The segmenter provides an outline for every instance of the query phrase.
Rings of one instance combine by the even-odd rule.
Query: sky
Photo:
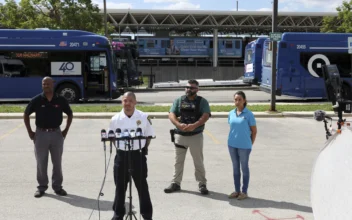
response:
[[[153,9],[176,10],[219,10],[221,11],[236,10],[236,0],[106,0],[108,9]],[[342,4],[343,0],[279,0],[279,11],[308,12],[336,12],[336,7]],[[272,11],[272,0],[238,0],[238,10],[243,11]],[[98,4],[100,8],[103,8],[103,0],[92,0],[94,4]]]

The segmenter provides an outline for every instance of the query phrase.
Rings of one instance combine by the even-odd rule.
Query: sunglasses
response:
[[[184,88],[192,90],[197,89],[199,88],[197,87],[187,86]]]

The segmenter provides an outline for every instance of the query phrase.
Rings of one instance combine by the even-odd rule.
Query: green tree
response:
[[[0,23],[4,26],[10,28],[20,28],[31,29],[38,28],[61,29],[68,29],[83,30],[97,33],[104,34],[103,15],[99,13],[100,11],[97,5],[94,5],[91,0],[21,0],[18,4],[13,0],[5,0],[5,4],[0,4],[0,11],[3,16],[0,19]],[[114,27],[110,24],[108,24],[108,33],[114,32]]]
[[[342,5],[336,8],[338,15],[337,17],[324,17],[323,22],[322,29],[321,27],[321,32],[325,32],[346,33],[351,33],[352,31],[352,0],[348,1],[343,1]]]

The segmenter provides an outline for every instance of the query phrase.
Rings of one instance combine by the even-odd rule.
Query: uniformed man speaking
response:
[[[208,190],[206,185],[207,179],[206,181],[203,153],[203,132],[205,124],[211,115],[208,101],[204,98],[197,95],[199,83],[195,80],[189,80],[186,89],[186,95],[183,96],[175,100],[169,114],[169,118],[174,125],[176,126],[174,142],[175,146],[175,168],[172,182],[170,186],[164,189],[164,193],[172,193],[181,189],[180,185],[182,180],[185,159],[188,147],[193,158],[195,169],[195,178],[198,183],[199,191],[203,194],[208,194]]]
[[[54,83],[53,79],[49,77],[45,77],[42,81],[42,86],[43,92],[32,99],[26,108],[24,115],[24,120],[30,139],[34,141],[35,147],[35,153],[37,164],[37,173],[38,189],[34,195],[37,199],[43,196],[48,187],[48,177],[47,172],[49,151],[50,152],[53,165],[52,183],[52,187],[56,194],[62,196],[68,195],[62,186],[63,179],[62,168],[62,159],[64,139],[67,134],[71,124],[73,116],[72,111],[67,101],[64,97],[56,95],[54,92]],[[35,111],[36,121],[35,119],[36,129],[35,133],[32,130],[30,124],[30,120],[29,116]],[[61,130],[60,126],[63,120],[63,112],[68,115],[65,129]]]
[[[114,164],[114,179],[116,187],[115,196],[113,207],[114,213],[112,220],[123,220],[125,213],[125,200],[126,192],[129,180],[128,174],[128,154],[131,153],[132,175],[133,180],[138,192],[140,204],[140,212],[144,219],[145,220],[152,220],[153,210],[148,187],[147,178],[147,170],[148,170],[146,161],[147,149],[150,143],[150,139],[146,140],[141,139],[141,143],[142,153],[139,152],[139,140],[133,140],[133,145],[131,145],[130,153],[127,145],[126,147],[124,141],[119,141],[118,149]],[[126,128],[129,132],[132,129],[136,131],[138,127],[142,129],[143,136],[154,136],[154,132],[147,114],[135,109],[136,102],[136,97],[134,93],[130,92],[126,92],[122,98],[123,109],[112,118],[110,124],[109,129],[115,132],[118,127],[123,133]]]

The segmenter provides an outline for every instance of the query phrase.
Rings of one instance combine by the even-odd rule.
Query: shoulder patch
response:
[[[152,125],[151,118],[149,115],[147,118],[148,122],[149,120],[150,125]]]

